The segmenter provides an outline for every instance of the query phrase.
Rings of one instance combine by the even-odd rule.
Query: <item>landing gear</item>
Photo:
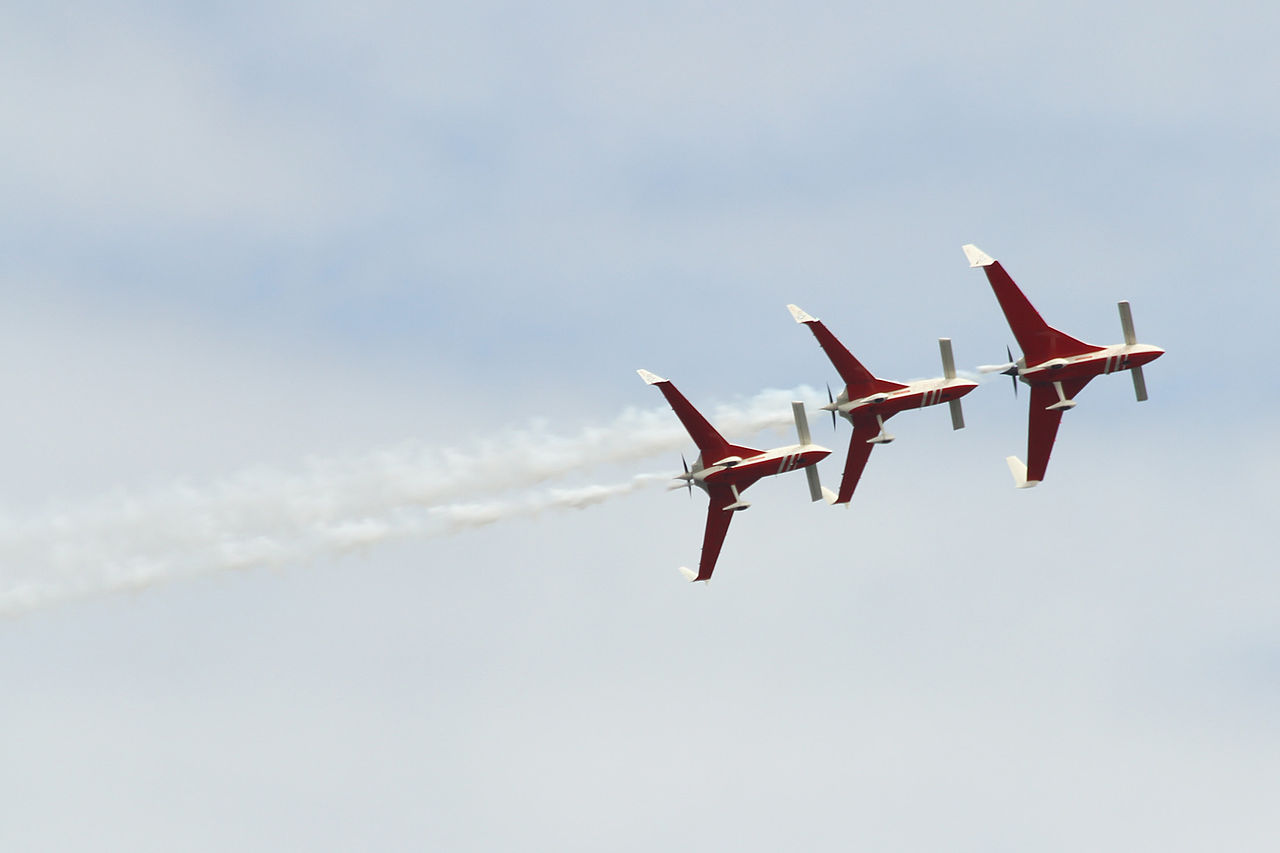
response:
[[[878,414],[875,416],[879,427],[879,433],[874,437],[867,440],[867,443],[874,444],[884,444],[891,443],[896,437],[886,432],[883,417]]]
[[[1050,411],[1065,410],[1072,408],[1076,405],[1076,401],[1067,399],[1061,381],[1054,381],[1053,385],[1058,395],[1059,401],[1045,408]]]
[[[750,506],[750,504],[742,500],[740,496],[738,487],[735,485],[730,485],[729,487],[734,498],[734,502],[724,507],[724,511],[737,511],[744,510]]]

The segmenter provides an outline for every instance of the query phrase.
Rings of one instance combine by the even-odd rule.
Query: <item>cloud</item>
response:
[[[149,225],[251,228],[278,238],[324,227],[347,215],[363,194],[331,133],[285,102],[264,103],[248,98],[209,46],[185,28],[123,8],[109,13],[83,9],[74,14],[5,12],[6,48],[0,55],[0,73],[10,82],[0,100],[0,120],[13,129],[0,140],[0,183],[35,216],[92,223],[91,231],[118,232]]]
[[[1268,88],[1276,77],[1273,7],[1171,7],[1158,19],[1136,4],[845,7],[661,3],[636,9],[579,3],[375,4],[297,10],[284,5],[16,7],[0,12],[4,288],[5,507],[0,517],[0,590],[15,607],[205,574],[209,577],[6,621],[0,723],[12,733],[0,795],[21,819],[0,827],[4,848],[645,849],[662,847],[984,849],[1264,847],[1275,835],[1275,576],[1265,523],[1273,503],[1275,404],[1247,365],[1269,363],[1275,176]],[[1018,493],[1001,458],[1025,448],[1026,400],[995,384],[965,398],[969,429],[951,434],[943,411],[894,419],[897,443],[877,450],[851,510],[808,505],[801,480],[764,485],[729,538],[715,585],[691,589],[672,570],[696,557],[704,508],[633,474],[676,464],[689,440],[629,371],[643,365],[673,377],[691,397],[829,377],[828,363],[781,307],[792,300],[821,315],[871,368],[895,379],[936,369],[935,337],[952,335],[963,363],[1000,360],[1008,334],[988,289],[957,249],[972,240],[1003,259],[1050,321],[1088,340],[1115,341],[1114,299],[1133,298],[1141,335],[1171,350],[1148,375],[1153,401],[1136,407],[1126,377],[1092,383],[1058,439],[1049,483]],[[789,393],[732,404],[789,431]],[[590,428],[570,428],[635,399],[651,405]],[[707,413],[737,441],[765,422],[746,411],[736,425]],[[612,452],[622,434],[661,465]],[[825,471],[838,470],[848,432],[843,423]]]

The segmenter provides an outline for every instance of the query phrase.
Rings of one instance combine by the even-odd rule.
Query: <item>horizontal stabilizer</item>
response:
[[[951,339],[947,338],[939,338],[939,344],[945,379],[952,379],[956,378],[956,372],[952,344]]]
[[[1138,402],[1146,401],[1148,397],[1144,374],[1141,366],[1136,366],[1131,369],[1136,398]]]
[[[817,320],[796,305],[788,303],[787,307],[797,323],[805,324]]]
[[[1124,341],[1127,346],[1133,346],[1137,343],[1137,339],[1131,311],[1130,303],[1127,300],[1118,302],[1119,313],[1121,319]]]
[[[792,401],[793,416],[797,430],[799,442],[802,446],[807,446],[812,444],[810,431],[806,413],[804,403],[799,401]]]
[[[824,491],[821,485],[819,475],[816,466],[810,464],[805,470],[809,487],[812,502],[816,502],[824,499]]]
[[[647,384],[652,385],[667,381],[666,380],[644,369],[638,369],[637,373]]]
[[[1027,467],[1017,456],[1008,456],[1006,461],[1015,480],[1015,484],[1017,488],[1022,489],[1031,488],[1039,484],[1040,481],[1027,479]]]
[[[981,267],[993,264],[995,260],[973,244],[965,244],[962,249],[969,262],[971,267]]]

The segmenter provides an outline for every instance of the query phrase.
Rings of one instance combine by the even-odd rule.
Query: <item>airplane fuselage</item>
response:
[[[1099,350],[1068,357],[1051,359],[1035,365],[1027,366],[1020,361],[1018,365],[1018,376],[1025,383],[1030,385],[1072,380],[1086,379],[1143,366],[1164,354],[1164,350],[1156,346],[1141,344],[1126,345],[1121,344],[1105,347]]]
[[[864,397],[848,400],[846,392],[841,392],[835,410],[852,422],[856,411],[869,411],[886,418],[903,411],[930,406],[959,399],[977,387],[977,382],[956,378],[952,379],[930,379],[913,382],[898,390],[878,393]]]
[[[705,489],[712,485],[731,485],[742,489],[762,478],[808,467],[817,463],[830,454],[829,449],[814,444],[802,445],[797,444],[773,449],[753,456],[740,459],[719,460],[688,475],[694,484]]]

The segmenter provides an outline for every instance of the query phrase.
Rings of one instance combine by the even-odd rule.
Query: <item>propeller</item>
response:
[[[826,389],[827,389],[833,426],[833,430],[837,429],[837,417],[834,399],[830,385],[827,382]]]
[[[683,478],[688,491],[690,499],[692,495],[692,477],[685,457],[681,453],[681,457],[684,474]]]
[[[982,365],[978,367],[978,371],[983,374],[996,373],[1000,373],[1010,376],[1013,382],[1014,393],[1016,398],[1018,391],[1018,367],[1012,356],[1011,349],[1006,345],[1006,352],[1009,360],[1006,364],[990,365]]]

